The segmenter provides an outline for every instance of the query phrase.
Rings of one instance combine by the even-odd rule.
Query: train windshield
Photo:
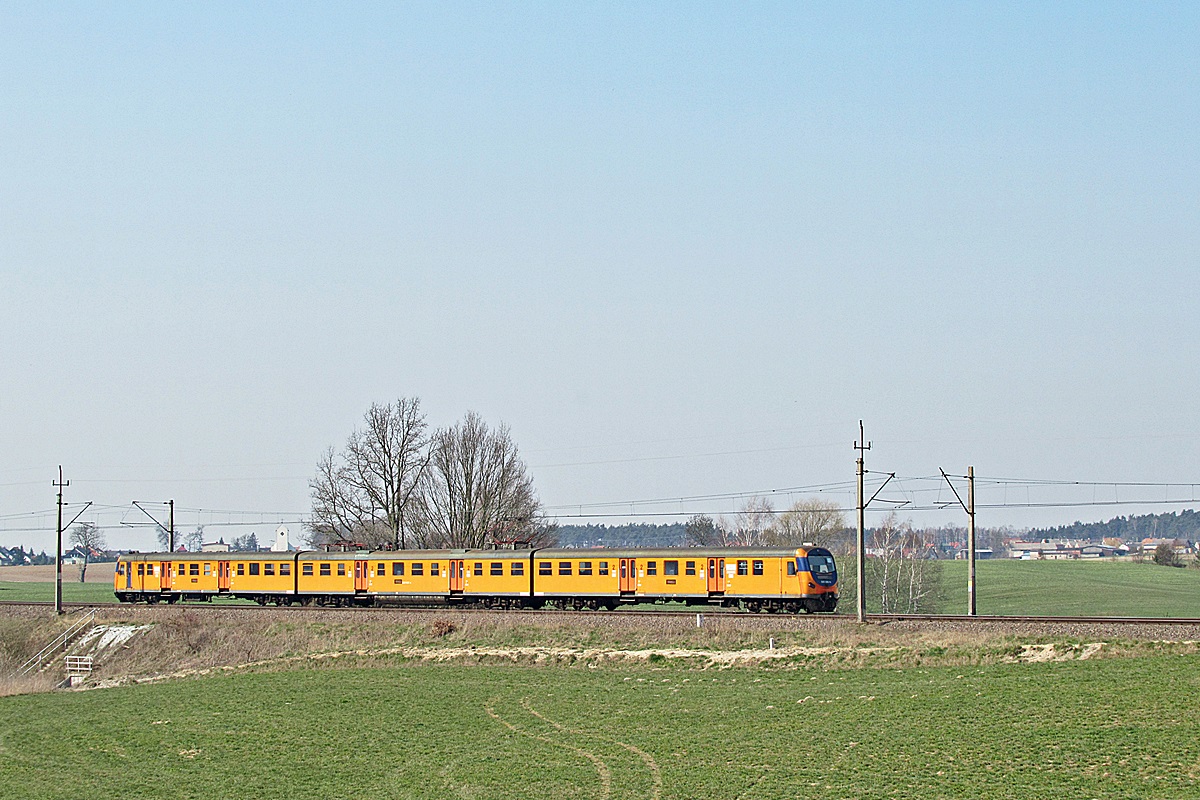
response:
[[[831,585],[836,582],[837,578],[835,562],[832,556],[828,551],[820,550],[812,550],[808,552],[806,560],[808,569],[814,580],[821,585]]]

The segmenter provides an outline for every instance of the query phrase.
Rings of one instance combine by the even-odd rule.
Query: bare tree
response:
[[[927,557],[928,544],[924,533],[913,529],[910,523],[899,521],[895,513],[890,513],[871,532],[871,545],[864,566],[869,584],[878,598],[880,611],[884,613],[914,613],[930,610],[936,597],[941,563]]]
[[[725,531],[717,525],[713,519],[706,515],[695,515],[688,520],[685,526],[685,544],[690,547],[723,547],[727,545]]]
[[[418,399],[400,398],[393,404],[373,404],[364,416],[364,427],[352,432],[342,452],[330,448],[318,462],[316,475],[309,483],[312,499],[311,541],[315,544],[330,542],[357,542],[372,547],[390,547],[396,549],[425,545],[421,539],[413,537],[413,516],[418,488],[428,465],[430,455],[426,421]]]
[[[201,552],[204,539],[204,525],[198,525],[191,531],[183,535],[183,542],[186,549],[191,552]]]
[[[431,547],[474,548],[506,542],[550,543],[553,539],[556,525],[545,518],[530,478],[505,425],[492,431],[477,413],[469,412],[461,422],[451,428],[438,431],[432,439],[429,467],[424,473],[419,498],[419,524],[422,537]]]
[[[725,530],[726,546],[763,546],[769,544],[774,534],[775,515],[773,506],[768,499],[755,496],[748,499],[731,520],[720,519],[717,526]]]
[[[93,551],[103,552],[107,546],[104,534],[94,523],[86,522],[75,525],[72,529],[69,538],[69,542],[74,548],[78,548],[83,553],[83,561],[80,566],[79,575],[80,582],[84,582],[88,564]]]
[[[846,526],[844,517],[837,503],[817,498],[796,501],[788,510],[780,515],[774,526],[770,544],[782,546],[795,546],[807,544],[831,549],[841,538]]]

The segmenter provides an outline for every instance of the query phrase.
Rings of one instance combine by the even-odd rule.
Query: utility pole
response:
[[[973,617],[977,615],[976,596],[976,535],[975,518],[974,479],[973,466],[968,466],[967,478],[968,482],[968,500],[967,504],[968,524],[968,615]]]
[[[976,589],[976,533],[975,520],[974,477],[973,466],[969,466],[966,477],[968,483],[967,500],[965,504],[943,469],[941,473],[968,517],[968,616],[977,616]]]
[[[51,484],[58,488],[57,500],[56,551],[56,578],[55,601],[55,612],[60,615],[63,613],[62,598],[62,540],[63,526],[62,522],[63,516],[62,512],[63,504],[63,488],[70,483],[63,480],[63,474],[61,464],[58,468],[58,481]]]
[[[174,502],[172,498],[169,502],[169,516],[168,547],[168,552],[173,553],[175,550],[175,537],[174,514]]]
[[[854,448],[859,453],[856,463],[857,485],[857,536],[856,540],[857,562],[857,621],[861,623],[866,621],[865,592],[866,588],[865,573],[865,511],[864,488],[864,457],[865,451],[870,449],[871,444],[865,441],[862,419],[860,421],[860,437],[854,444]]]
[[[67,525],[63,526],[63,488],[70,485],[68,481],[64,481],[61,464],[58,468],[58,480],[51,485],[58,488],[57,498],[56,555],[55,613],[61,615],[63,611],[62,598],[62,534],[65,528],[75,523],[87,508],[91,505],[93,501],[88,501],[83,507]]]

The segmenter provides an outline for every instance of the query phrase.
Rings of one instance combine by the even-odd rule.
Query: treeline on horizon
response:
[[[1033,528],[1023,535],[1027,540],[1056,539],[1085,540],[1099,542],[1107,538],[1120,539],[1124,541],[1140,541],[1144,539],[1175,539],[1191,542],[1200,539],[1200,512],[1190,509],[1158,514],[1134,515],[1118,517],[1105,522],[1087,523],[1077,521],[1070,525],[1047,528]]]
[[[992,528],[980,527],[977,532],[980,547],[992,547],[999,550],[1004,539],[1022,539],[1030,541],[1057,539],[1100,542],[1106,539],[1119,539],[1123,541],[1140,541],[1147,538],[1176,539],[1187,542],[1200,541],[1200,512],[1189,509],[1177,512],[1122,516],[1107,521],[1090,523],[1076,522],[1070,525],[1022,530],[1009,527]],[[652,523],[561,525],[556,530],[558,546],[569,548],[607,547],[681,547],[686,545],[686,524],[682,522],[670,523]],[[953,525],[923,530],[934,545],[965,541],[966,526]],[[842,537],[853,537],[853,529],[846,528]]]

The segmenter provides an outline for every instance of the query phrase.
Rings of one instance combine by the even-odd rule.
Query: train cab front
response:
[[[808,611],[833,612],[836,608],[838,598],[837,573],[836,564],[832,554],[824,548],[813,547],[798,551],[797,560],[797,573],[802,585],[800,593],[803,598],[805,607]]]

